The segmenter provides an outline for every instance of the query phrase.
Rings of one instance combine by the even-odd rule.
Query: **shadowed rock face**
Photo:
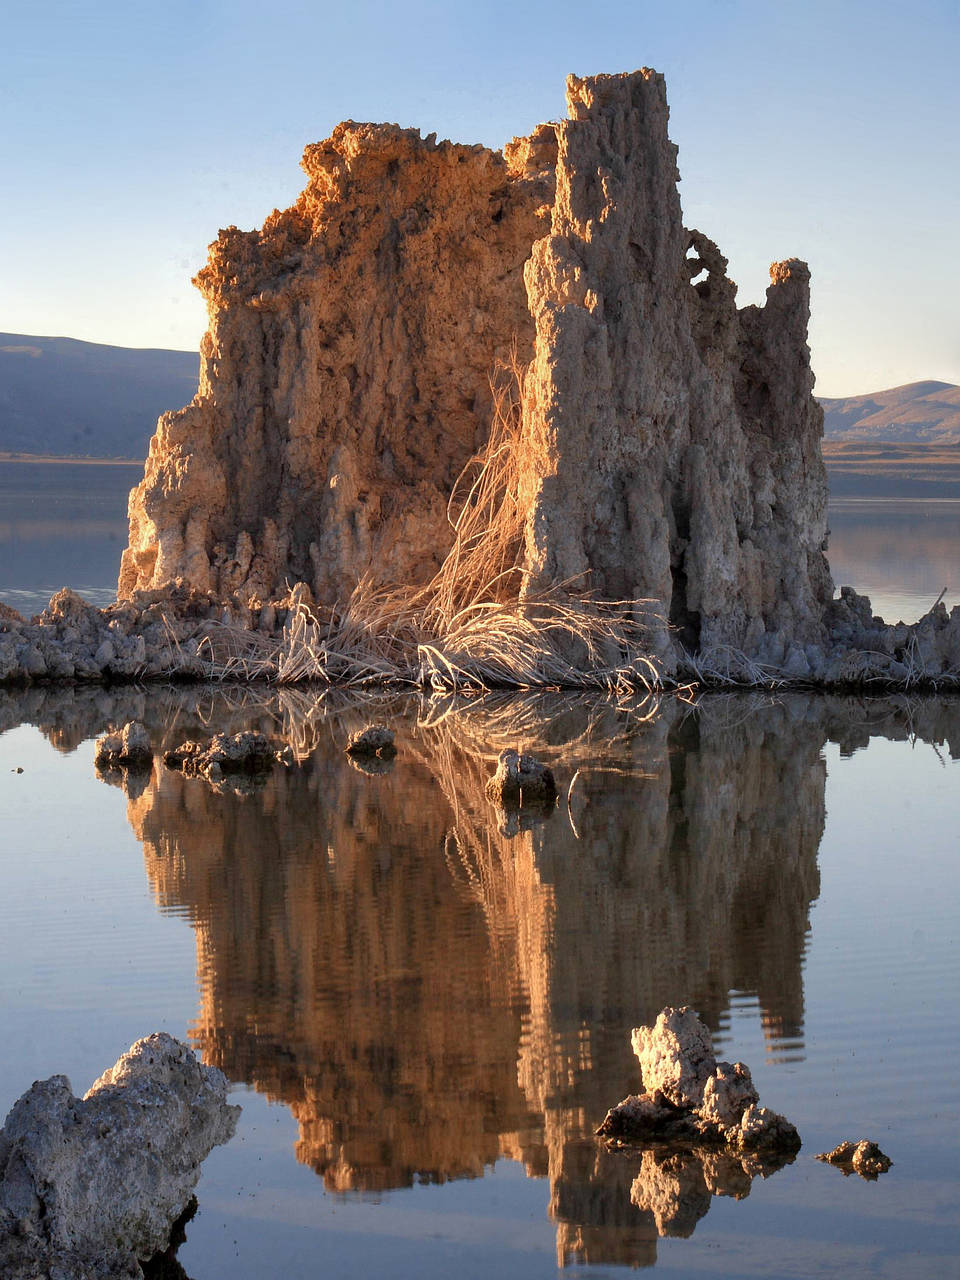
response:
[[[683,228],[677,187],[676,149],[668,137],[664,78],[644,70],[632,75],[568,79],[569,120],[558,124],[557,191],[550,234],[536,243],[525,272],[530,309],[536,323],[535,358],[525,387],[524,458],[527,465],[527,547],[534,588],[578,576],[605,599],[655,598],[689,647],[729,644],[753,650],[765,632],[781,632],[801,642],[819,639],[822,609],[833,593],[825,558],[827,485],[819,448],[823,415],[813,399],[806,331],[809,312],[809,271],[798,260],[773,264],[765,308],[735,308],[736,286],[725,276],[726,260],[703,234]]]
[[[343,124],[303,155],[309,183],[295,205],[253,232],[223,231],[197,281],[210,306],[198,395],[187,409],[161,417],[141,485],[130,496],[130,541],[120,573],[120,596],[182,579],[203,590],[267,599],[282,593],[285,581],[306,581],[322,602],[344,597],[367,575],[384,584],[418,585],[430,579],[451,544],[446,505],[455,477],[489,433],[491,371],[512,351],[527,364],[517,466],[531,589],[567,583],[613,601],[652,597],[687,647],[732,644],[754,650],[765,633],[803,643],[821,640],[821,612],[833,592],[824,556],[826,483],[819,451],[823,415],[814,400],[806,337],[809,272],[801,261],[775,263],[766,306],[737,310],[725,260],[706,235],[683,228],[663,78],[646,71],[568,80],[568,118],[496,152],[433,140],[395,126]]]

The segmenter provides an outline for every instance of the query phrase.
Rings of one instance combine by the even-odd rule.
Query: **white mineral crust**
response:
[[[219,1069],[202,1066],[188,1047],[163,1032],[141,1039],[96,1081],[82,1100],[75,1096],[65,1075],[34,1083],[12,1108],[0,1133],[0,1272],[26,1276],[22,1258],[40,1259],[40,1274],[87,1275],[137,1275],[136,1259],[147,1259],[167,1246],[172,1225],[188,1205],[209,1150],[232,1138],[240,1108],[226,1104],[227,1080]]]
[[[710,1033],[691,1008],[685,1006],[678,1009],[668,1007],[660,1012],[653,1027],[640,1027],[633,1030],[631,1041],[633,1049],[639,1060],[645,1089],[652,1094],[660,1092],[676,1106],[692,1110],[699,1109],[703,1102],[706,1083],[717,1068]]]

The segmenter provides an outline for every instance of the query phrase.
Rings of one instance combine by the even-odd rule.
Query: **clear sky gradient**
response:
[[[394,121],[461,141],[496,145],[564,113],[564,76],[654,67],[666,75],[673,139],[678,143],[685,221],[713,238],[728,257],[741,304],[762,300],[770,261],[795,255],[809,260],[814,277],[811,341],[820,395],[850,395],[932,377],[960,384],[960,0],[808,0],[730,0],[470,3],[253,0],[86,0],[1,0],[0,16],[0,330],[127,345],[196,349],[205,324],[204,306],[189,282],[221,225],[251,227],[294,200],[305,180],[297,162],[306,143],[326,137],[340,119]]]

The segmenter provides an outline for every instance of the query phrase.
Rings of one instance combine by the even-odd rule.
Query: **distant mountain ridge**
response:
[[[0,452],[72,457],[144,459],[159,414],[191,402],[197,388],[199,360],[197,353],[163,349],[137,349],[90,343],[74,339],[0,333]],[[922,381],[855,397],[819,399],[825,411],[825,442],[883,442],[960,444],[960,387],[939,381]]]
[[[907,443],[950,444],[960,443],[960,387],[939,381],[921,381],[861,396],[842,398],[819,398],[824,410],[824,432],[826,441],[870,442],[887,441]]]
[[[0,452],[54,456],[144,459],[159,414],[188,404],[197,390],[199,362],[198,353],[159,349],[135,349],[97,344],[66,338],[0,333]]]

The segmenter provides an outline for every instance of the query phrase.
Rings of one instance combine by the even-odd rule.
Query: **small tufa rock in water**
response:
[[[661,1011],[653,1027],[636,1028],[631,1041],[640,1063],[646,1093],[628,1097],[609,1111],[596,1133],[609,1139],[721,1146],[738,1153],[750,1153],[782,1163],[781,1156],[792,1156],[801,1146],[796,1128],[782,1116],[761,1106],[747,1066],[716,1061],[709,1031],[690,1007],[668,1008]]]
[[[188,1047],[163,1032],[141,1039],[96,1081],[82,1100],[73,1095],[68,1079],[61,1075],[34,1084],[13,1106],[0,1133],[0,1272],[6,1280],[32,1280],[39,1276],[88,1277],[101,1280],[142,1275],[138,1263],[169,1247],[173,1226],[189,1206],[202,1163],[212,1148],[232,1138],[240,1108],[226,1104],[227,1080],[218,1069],[202,1066]]]
[[[505,809],[516,809],[529,806],[552,808],[557,800],[557,789],[552,771],[532,756],[509,748],[500,753],[496,772],[486,785],[487,796]]]
[[[666,1008],[660,1013],[653,1027],[639,1027],[632,1031],[631,1046],[639,1061],[644,1085],[650,1094],[662,1093],[675,1107],[694,1110],[702,1105],[707,1081],[714,1074],[717,1064],[713,1053],[710,1033],[691,1008],[683,1007],[679,1009]]]
[[[128,722],[119,733],[108,734],[100,738],[96,743],[95,764],[99,769],[123,768],[144,770],[151,767],[153,756],[149,735],[143,725],[138,722]]]
[[[355,757],[377,757],[385,761],[391,759],[396,755],[395,738],[393,731],[383,724],[378,723],[366,727],[352,734],[346,747],[346,752]]]
[[[205,748],[200,742],[189,741],[165,754],[164,761],[168,767],[180,769],[187,775],[206,775],[210,780],[217,781],[228,773],[244,773],[253,774],[266,772],[277,762],[287,762],[287,753],[275,749],[265,735],[251,731],[244,731],[234,735],[220,734],[214,736]]]
[[[849,1141],[841,1142],[833,1151],[826,1153],[819,1153],[814,1157],[818,1160],[829,1163],[841,1169],[845,1177],[855,1172],[867,1180],[876,1180],[880,1174],[888,1171],[893,1162],[879,1147],[875,1142],[868,1140],[861,1140],[856,1143]]]

